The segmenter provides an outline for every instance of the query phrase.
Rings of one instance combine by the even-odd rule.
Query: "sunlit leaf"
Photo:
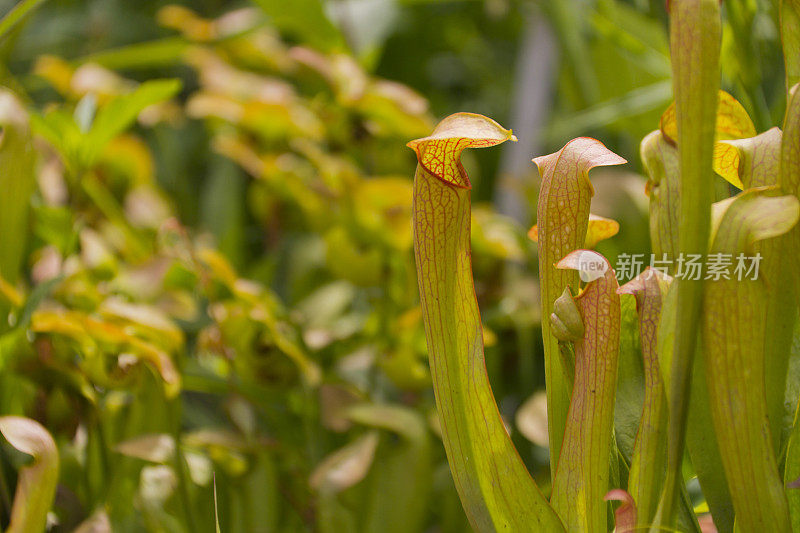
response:
[[[100,109],[87,135],[85,143],[86,148],[85,161],[88,165],[94,161],[102,149],[115,137],[130,127],[142,111],[149,106],[162,102],[174,96],[181,88],[180,80],[152,80],[143,83],[131,93],[116,98],[107,105]]]
[[[619,232],[619,223],[614,220],[590,213],[589,216],[586,236],[583,247],[589,249],[593,248],[601,241],[612,237]],[[535,242],[538,242],[538,225],[534,225],[528,232],[529,238]]]
[[[430,136],[408,143],[416,151],[419,162],[415,176],[413,220],[416,263],[435,394],[446,452],[457,490],[473,527],[481,532],[500,529],[560,531],[562,527],[559,519],[534,483],[510,440],[496,406],[485,368],[480,315],[475,298],[470,262],[470,182],[458,158],[464,148],[492,146],[513,138],[512,133],[491,120],[479,115],[460,113],[444,119]]]
[[[170,435],[162,434],[152,434],[138,437],[118,443],[115,447],[115,451],[124,455],[156,463],[165,463],[173,459],[175,452],[175,444],[174,440]]]
[[[745,109],[738,101],[725,91],[719,91],[719,95],[715,131],[715,141],[721,141],[754,137],[756,133],[755,127]],[[738,155],[737,151],[731,149],[730,145],[717,142],[714,147],[713,168],[718,174],[735,186],[741,189],[743,186],[736,170]],[[667,140],[674,145],[677,143],[677,124],[674,102],[662,115],[660,127],[662,133]]]

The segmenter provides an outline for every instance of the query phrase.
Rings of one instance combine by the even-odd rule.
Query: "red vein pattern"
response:
[[[730,279],[711,280],[704,283],[705,301],[702,329],[706,358],[705,372],[714,427],[719,439],[720,453],[735,511],[737,524],[741,531],[791,531],[787,501],[779,473],[768,420],[766,398],[764,349],[766,322],[766,292],[763,280],[746,278],[741,280],[732,275]],[[754,241],[777,236],[786,232],[797,222],[799,211],[797,199],[792,196],[770,197],[770,190],[754,189],[742,193],[729,202],[711,249],[712,253],[750,253]]]
[[[774,448],[777,453],[781,448],[785,390],[794,323],[797,311],[797,305],[792,287],[781,281],[794,277],[795,265],[786,260],[791,244],[790,236],[784,235],[755,243],[754,252],[762,255],[759,277],[764,280],[767,296],[764,343],[765,379],[767,386],[767,403]],[[781,165],[782,132],[776,127],[754,137],[739,140],[725,141],[738,152],[736,171],[746,189],[778,185],[780,181]]]
[[[460,152],[467,147],[491,146],[512,138],[511,133],[486,117],[462,113],[445,118],[429,137],[413,141],[408,145],[416,150],[419,162],[414,183],[413,225],[417,272],[434,389],[445,448],[457,490],[473,528],[478,531],[564,531],[560,521],[531,478],[510,439],[498,411],[489,382],[484,359],[481,319],[475,296],[471,269],[469,181],[459,161]]]
[[[585,329],[583,338],[575,342],[575,382],[568,413],[563,445],[553,484],[551,503],[564,522],[568,531],[596,533],[606,532],[606,506],[604,498],[609,489],[609,476],[620,335],[620,298],[616,291],[619,287],[613,270],[604,257],[594,252],[581,250],[570,253],[557,264],[559,269],[578,269],[580,260],[590,253],[608,266],[603,277],[590,282],[575,300],[583,318]]]
[[[542,308],[541,316],[548,317],[553,311],[553,304],[568,285],[574,294],[578,292],[578,275],[575,271],[556,270],[555,263],[572,251],[583,247],[586,239],[590,202],[594,191],[587,175],[593,167],[624,164],[626,160],[610,151],[600,141],[590,138],[582,137],[569,141],[560,151],[532,160],[538,165],[542,181],[538,203],[537,222],[537,235],[539,246],[539,273]],[[559,351],[558,340],[552,335],[549,320],[543,320],[542,325],[545,354],[545,368],[549,428],[551,472],[555,474],[565,428],[572,384],[568,382]]]
[[[663,273],[648,267],[645,272],[618,289],[619,294],[630,294],[635,297],[639,322],[639,333],[645,380],[644,400],[641,417],[635,441],[628,481],[628,489],[637,506],[638,525],[645,526],[652,524],[658,507],[661,487],[666,474],[666,431],[668,411],[664,386],[659,366],[657,344],[657,339],[662,303],[662,283],[665,283]]]

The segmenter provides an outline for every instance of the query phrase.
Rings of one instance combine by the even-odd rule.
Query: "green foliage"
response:
[[[0,0],[0,128],[0,526],[11,531],[330,532],[512,531],[699,530],[712,518],[718,531],[797,529],[800,467],[797,421],[797,293],[792,268],[799,246],[790,203],[797,194],[798,119],[796,2],[691,1],[649,2],[636,0],[330,1],[183,2],[192,9],[158,0],[127,2]],[[688,300],[680,282],[639,278],[618,291],[610,266],[620,252],[707,253],[707,248],[761,252],[763,283],[697,283]],[[482,116],[456,113],[433,131],[435,118],[463,108],[483,111],[524,132],[529,92],[547,93],[533,140],[546,155],[513,180],[501,149],[461,153],[462,148],[507,141],[511,132]],[[509,185],[522,201],[539,206],[536,226],[524,237],[533,219],[503,217],[485,202]],[[595,248],[610,260],[581,251],[606,266],[605,275],[582,285],[574,250]],[[414,137],[420,165],[411,183],[412,154],[401,146]],[[649,179],[611,168],[588,170],[625,161]],[[526,72],[532,54],[542,71]],[[725,409],[743,398],[734,418]],[[729,184],[747,191],[731,198]]]
[[[480,330],[469,317],[477,316],[471,284],[466,240],[469,180],[456,161],[463,147],[491,145],[504,137],[489,135],[500,127],[479,126],[456,114],[442,121],[430,137],[412,143],[420,160],[415,180],[415,245],[421,297],[440,415],[449,430],[442,434],[455,480],[462,480],[461,500],[477,531],[509,528],[503,514],[520,515],[532,507],[535,520],[550,520],[554,510],[568,531],[607,531],[608,500],[624,502],[615,511],[616,530],[701,530],[688,498],[684,471],[696,472],[715,526],[724,531],[792,531],[796,481],[785,483],[797,466],[792,438],[786,464],[780,461],[791,337],[797,317],[796,283],[785,267],[798,262],[797,134],[795,130],[797,90],[789,90],[783,136],[772,130],[759,137],[743,106],[719,89],[721,24],[719,5],[715,0],[673,0],[670,4],[670,41],[675,103],[662,114],[659,130],[642,140],[642,157],[650,174],[652,246],[675,265],[674,281],[649,269],[619,291],[614,270],[602,255],[583,249],[589,227],[589,205],[593,190],[586,176],[593,166],[625,162],[593,138],[577,138],[556,153],[534,159],[542,177],[538,203],[538,222],[529,234],[539,243],[540,275],[543,324],[549,438],[554,480],[549,505],[534,494],[522,506],[506,495],[523,493],[515,475],[480,484],[482,467],[497,471],[496,458],[473,453],[468,462],[461,450],[505,437],[505,430],[487,422],[478,435],[471,417],[492,399],[491,391],[453,387],[453,383],[473,379],[482,362]],[[644,360],[644,399],[624,382],[616,399],[621,327],[631,329],[636,324],[622,319],[618,291],[637,294],[641,355]],[[761,277],[744,277],[728,264],[721,274],[705,264],[722,255],[742,259],[746,253],[766,256]],[[745,191],[732,196],[715,187],[715,173]],[[571,30],[565,45],[578,63],[587,61]],[[630,445],[631,410],[642,405],[634,449]],[[578,270],[585,285],[577,297],[578,277],[557,276],[556,267]],[[685,272],[684,260],[694,255],[701,261],[697,276]],[[731,24],[739,26],[748,15],[738,6],[731,9]],[[791,47],[792,11],[784,21],[785,46]],[[638,380],[637,371],[626,356],[624,380]],[[616,408],[622,448],[614,446],[615,402],[625,402]],[[626,354],[637,351],[628,331],[624,336]],[[630,459],[627,483],[619,466],[626,454]],[[797,52],[787,48],[787,65]],[[494,503],[501,495],[509,510]],[[582,84],[594,87],[584,71]],[[481,489],[468,490],[470,481]],[[685,463],[687,448],[692,465]]]

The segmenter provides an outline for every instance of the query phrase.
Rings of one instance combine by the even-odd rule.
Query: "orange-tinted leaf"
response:
[[[636,503],[633,498],[628,492],[621,489],[613,489],[607,493],[604,499],[607,501],[621,501],[622,503],[615,511],[615,533],[626,533],[635,530],[637,522],[637,512]]]
[[[461,152],[467,148],[477,148],[493,146],[509,140],[516,141],[516,137],[510,131],[503,128],[494,121],[481,115],[469,113],[456,113],[442,120],[430,136],[410,141],[407,145],[416,151],[419,164],[427,173],[449,185],[469,189],[471,185],[467,175],[460,163]]]
[[[619,223],[614,220],[590,213],[589,216],[586,236],[583,247],[587,249],[592,249],[601,241],[612,237],[619,232]],[[535,242],[538,242],[538,226],[534,225],[528,232],[529,238]]]

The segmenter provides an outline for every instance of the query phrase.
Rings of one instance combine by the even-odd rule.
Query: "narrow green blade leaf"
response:
[[[786,492],[788,503],[792,527],[792,531],[800,531],[800,488],[798,488],[797,482],[800,477],[800,405],[798,405],[795,414],[793,428],[788,443],[785,465],[784,476],[784,482],[787,488]]]
[[[699,345],[693,360],[691,391],[691,404],[687,421],[686,446],[707,503],[712,514],[715,525],[720,533],[731,533],[733,529],[733,507],[719,451],[718,441],[711,418],[704,368],[705,355]],[[678,313],[676,284],[673,283],[664,298],[658,330],[657,348],[660,367],[666,390],[670,389],[672,348],[675,339],[674,332]]]
[[[689,254],[705,254],[707,250],[713,187],[711,179],[719,84],[719,57],[721,33],[719,0],[671,0],[670,5],[670,44],[680,169],[680,191],[678,253]],[[695,351],[702,306],[702,282],[688,279],[676,279],[678,313],[673,347],[670,389],[667,394],[670,411],[668,438],[668,471],[658,516],[664,525],[674,527],[676,503],[681,476],[691,380],[692,361]]]
[[[382,439],[377,451],[375,461],[367,481],[369,485],[369,496],[363,509],[362,532],[367,533],[402,533],[422,530],[429,501],[431,467],[431,447],[425,420],[420,414],[409,408],[397,405],[360,404],[347,409],[347,417],[357,423],[395,433],[401,439]]]
[[[431,136],[408,143],[417,152],[418,162],[414,183],[413,226],[416,263],[432,376],[444,443],[456,487],[472,526],[479,531],[564,531],[560,521],[531,478],[510,439],[496,405],[485,368],[481,322],[474,291],[470,253],[470,182],[458,158],[464,148],[492,146],[513,138],[512,134],[488,118],[476,114],[459,113],[446,118],[436,128]]]
[[[173,78],[163,80],[151,80],[143,83],[131,93],[116,98],[100,110],[84,140],[83,146],[82,165],[91,166],[104,147],[115,137],[130,127],[144,109],[151,105],[159,103],[173,97],[181,88],[181,81]]]
[[[780,189],[787,194],[793,194],[800,199],[800,94],[799,85],[794,85],[790,92],[784,122],[780,158]],[[783,251],[796,260],[800,258],[800,228],[794,227],[787,236],[788,243]],[[794,276],[794,286],[788,285],[788,289],[793,291],[796,298],[800,298],[800,277]]]

